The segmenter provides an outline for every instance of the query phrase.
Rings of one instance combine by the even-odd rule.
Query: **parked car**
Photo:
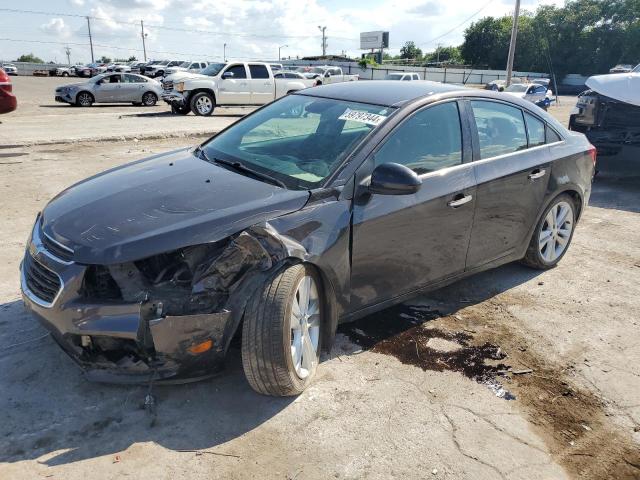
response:
[[[350,81],[355,81],[359,79],[359,75],[355,74],[344,74],[340,67],[326,66],[321,66],[317,67],[300,67],[296,70],[303,74],[306,78],[315,80],[317,85],[338,83]]]
[[[68,103],[75,106],[88,107],[95,103],[120,103],[129,102],[135,105],[154,106],[161,95],[162,89],[160,83],[155,80],[137,74],[123,73],[110,73],[98,75],[85,82],[60,86],[55,89],[55,100],[59,102]]]
[[[54,72],[54,76],[59,76],[68,77],[72,75],[72,67],[68,66],[70,67],[59,67],[55,68]]]
[[[550,105],[552,100],[550,91],[546,86],[532,83],[528,83],[526,84],[513,84],[504,89],[504,93],[509,95],[518,97],[529,101],[546,110]]]
[[[409,81],[420,80],[420,77],[418,73],[406,72],[393,72],[385,75],[385,80],[405,81]]]
[[[231,62],[229,63],[212,63],[199,74],[181,72],[165,77],[162,84],[164,92],[162,98],[172,109],[172,113],[186,114],[192,111],[195,115],[210,116],[217,105],[263,105],[292,92],[309,87],[314,84],[314,80],[305,78],[287,79],[275,79],[268,63],[258,62]]]
[[[7,75],[18,75],[18,70],[16,66],[14,64],[10,63],[3,63],[5,64],[0,64],[0,68],[4,70]]]
[[[144,74],[150,77],[163,77],[168,69],[172,67],[177,67],[184,62],[180,60],[175,60],[173,61],[163,61],[160,63],[155,63],[153,62],[145,67]]]
[[[309,83],[308,79],[302,74],[294,71],[289,71],[282,70],[273,72],[274,79],[297,79],[307,81],[304,83],[309,85],[309,86],[313,85],[313,82]]]
[[[313,381],[322,350],[329,351],[339,322],[351,321],[472,274],[518,260],[536,269],[551,269],[563,258],[590,195],[596,152],[583,135],[570,132],[552,117],[521,98],[436,83],[380,81],[343,83],[302,90],[286,96],[244,117],[201,145],[154,156],[94,176],[56,195],[36,218],[21,267],[21,284],[25,306],[44,324],[64,350],[83,367],[89,380],[125,382],[200,379],[219,371],[232,338],[241,337],[242,364],[249,383],[257,392],[272,395],[298,395]],[[290,115],[303,108],[305,116]]]
[[[125,64],[110,64],[112,65],[108,65],[106,71],[109,72],[131,72],[131,67]]]
[[[632,71],[634,67],[633,65],[629,64],[618,64],[609,70],[609,73],[613,74],[622,73],[628,73]]]
[[[132,62],[130,65],[131,69],[131,73],[141,74],[141,67],[145,66],[148,63],[146,62]]]
[[[269,64],[271,68],[272,72],[276,72],[282,70],[283,70],[283,65],[280,63],[269,63]]]
[[[569,125],[570,130],[584,133],[592,144],[596,146],[600,160],[598,167],[599,172],[621,175],[640,175],[640,64],[631,73],[591,76],[586,83],[589,90],[579,96],[576,107],[570,116]]]
[[[207,67],[209,62],[201,61],[187,61],[175,66],[166,68],[164,74],[167,76],[179,72],[185,72],[198,73],[203,70]]]
[[[9,75],[5,72],[3,68],[0,68],[0,114],[8,113],[14,111],[17,107],[17,100],[15,96],[12,91],[12,84]]]

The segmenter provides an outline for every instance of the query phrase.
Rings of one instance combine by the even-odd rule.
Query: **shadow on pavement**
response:
[[[598,174],[594,180],[592,192],[589,205],[597,207],[620,210],[631,212],[640,212],[640,176],[635,176],[617,177],[612,175]]]

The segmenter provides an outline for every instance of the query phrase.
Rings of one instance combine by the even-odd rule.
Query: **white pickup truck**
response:
[[[359,74],[344,74],[340,67],[330,66],[314,66],[312,67],[298,67],[296,71],[304,75],[306,78],[314,80],[316,85],[329,84],[351,81],[355,81],[359,79]]]
[[[208,116],[212,114],[216,106],[231,105],[263,105],[294,91],[300,90],[314,85],[314,81],[309,79],[300,79],[274,78],[270,65],[266,63],[256,62],[230,62],[226,63],[212,63],[199,73],[180,72],[167,76],[162,83],[163,89],[162,99],[171,106],[173,113],[186,114],[190,111],[199,116]]]

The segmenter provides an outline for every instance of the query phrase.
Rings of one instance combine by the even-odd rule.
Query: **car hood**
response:
[[[640,73],[622,73],[615,74],[592,76],[586,82],[587,87],[602,95],[612,98],[619,101],[631,104],[636,106],[640,106]]]
[[[56,87],[56,90],[60,90],[64,88],[75,88],[87,85],[87,82],[78,82],[76,83],[66,84]]]
[[[73,261],[86,264],[113,264],[137,260],[191,245],[218,241],[251,226],[302,208],[308,199],[310,192],[288,190],[248,177],[207,162],[195,156],[191,150],[182,149],[118,167],[85,180],[60,193],[42,211],[42,228],[45,234],[74,251]]]
[[[526,92],[509,92],[505,91],[501,93],[503,93],[508,94],[515,97],[520,98],[525,98],[526,94]]]
[[[185,71],[179,71],[167,76],[164,80],[170,80],[176,82],[191,79],[207,79],[211,80],[213,77],[196,73]]]

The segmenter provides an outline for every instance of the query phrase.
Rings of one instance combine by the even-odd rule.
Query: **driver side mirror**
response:
[[[368,189],[370,193],[385,195],[406,195],[416,193],[422,185],[422,181],[414,171],[403,165],[396,163],[383,163],[374,169]]]
[[[230,71],[227,71],[223,73],[222,78],[225,79],[233,78],[234,77],[234,73]]]

